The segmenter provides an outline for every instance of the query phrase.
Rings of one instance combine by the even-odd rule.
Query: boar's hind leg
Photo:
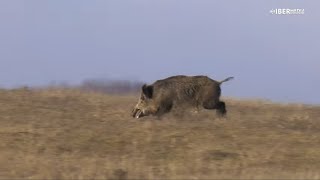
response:
[[[221,101],[219,101],[217,108],[217,114],[220,116],[224,116],[226,113],[226,109],[225,102]]]
[[[226,110],[225,103],[222,101],[217,101],[209,100],[211,101],[207,101],[203,103],[203,107],[206,109],[216,109],[217,111],[217,115],[222,116],[226,114]]]

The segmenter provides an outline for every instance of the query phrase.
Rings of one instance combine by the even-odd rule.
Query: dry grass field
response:
[[[197,114],[189,112],[173,112],[160,118],[154,117],[146,117],[137,120],[129,116],[131,109],[135,104],[138,96],[130,95],[122,96],[83,92],[76,90],[51,89],[39,90],[19,89],[15,90],[0,90],[0,179],[320,179],[320,107],[295,104],[277,104],[266,101],[225,99],[228,110],[227,118],[216,118],[214,111],[204,110]]]

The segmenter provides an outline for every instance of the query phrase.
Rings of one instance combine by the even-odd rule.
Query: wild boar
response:
[[[153,115],[159,116],[170,111],[174,107],[176,107],[188,105],[198,110],[199,108],[210,109],[216,109],[217,114],[221,116],[225,115],[227,111],[226,110],[225,102],[220,101],[221,91],[220,85],[224,82],[231,80],[234,77],[229,77],[221,81],[217,81],[210,78],[206,76],[190,76],[178,75],[159,80],[150,85],[144,84],[141,89],[141,93],[138,102],[132,111],[132,117],[139,118],[144,116]]]

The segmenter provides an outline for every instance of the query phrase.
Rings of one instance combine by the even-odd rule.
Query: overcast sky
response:
[[[54,82],[64,82],[75,84],[89,78],[108,78],[138,80],[150,83],[156,80],[172,75],[182,74],[191,75],[207,75],[214,79],[220,80],[229,76],[235,76],[234,80],[223,84],[223,95],[228,96],[270,99],[275,101],[313,103],[320,104],[320,1],[282,0],[247,1],[243,0],[84,0],[0,0],[0,87],[14,87],[24,85],[44,85]],[[268,12],[276,8],[304,9],[304,15],[273,15]]]

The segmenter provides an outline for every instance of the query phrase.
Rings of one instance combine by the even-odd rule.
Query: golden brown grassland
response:
[[[161,118],[153,117],[145,117],[138,120],[130,117],[131,108],[136,104],[137,96],[130,95],[122,96],[82,92],[77,90],[51,89],[41,90],[16,89],[18,90],[0,90],[0,179],[222,179],[320,179],[320,107],[295,104],[277,104],[266,101],[225,99],[228,110],[227,118],[217,118],[213,111],[204,110],[197,114],[187,112],[174,112],[166,115]]]

